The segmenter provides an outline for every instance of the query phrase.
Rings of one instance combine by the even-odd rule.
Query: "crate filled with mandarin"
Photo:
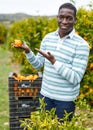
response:
[[[30,117],[31,112],[38,108],[39,96],[40,91],[41,87],[42,79],[42,74],[40,73],[27,75],[23,75],[14,73],[10,73],[8,78],[9,94],[9,115],[10,123],[9,121],[10,125],[10,130],[17,130],[21,129],[20,130],[23,128],[20,128],[20,123],[19,121],[22,119]],[[19,123],[16,123],[17,122]]]

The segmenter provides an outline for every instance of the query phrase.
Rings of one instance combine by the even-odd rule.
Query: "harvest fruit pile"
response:
[[[28,96],[33,97],[38,96],[40,89],[38,86],[39,85],[36,85],[33,87],[32,88],[27,86],[27,88],[25,84],[23,87],[21,87],[16,83],[15,82],[13,86],[14,92],[14,96],[22,96],[20,97],[24,96]]]
[[[25,76],[24,76],[20,74],[17,75],[15,72],[12,77],[16,80],[20,81],[24,80],[28,80],[33,82],[35,80],[39,77],[38,76],[37,74],[33,74]]]

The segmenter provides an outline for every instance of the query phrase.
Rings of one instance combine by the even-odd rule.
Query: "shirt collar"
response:
[[[72,39],[75,33],[75,29],[73,29],[69,34],[64,37]],[[59,34],[58,33],[58,28],[55,32],[55,33],[58,37]]]

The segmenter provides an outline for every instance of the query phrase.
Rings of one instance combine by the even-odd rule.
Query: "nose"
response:
[[[65,18],[64,18],[60,21],[65,24],[66,22],[67,24],[67,19]]]

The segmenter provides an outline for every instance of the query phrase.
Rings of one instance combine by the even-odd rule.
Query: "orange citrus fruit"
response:
[[[22,46],[22,41],[17,39],[15,40],[14,41],[14,45],[15,47],[19,47]]]

